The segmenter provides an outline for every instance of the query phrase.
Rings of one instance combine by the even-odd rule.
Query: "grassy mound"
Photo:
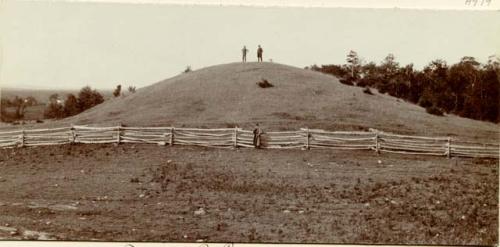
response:
[[[109,100],[94,108],[58,123],[95,124],[115,124],[120,123],[139,126],[166,125],[197,127],[212,127],[237,126],[251,129],[257,122],[267,129],[296,129],[301,127],[349,130],[365,130],[372,128],[399,133],[427,135],[448,135],[465,136],[483,139],[498,135],[498,125],[452,116],[439,117],[428,114],[423,107],[401,101],[393,97],[377,93],[370,95],[363,93],[361,88],[347,86],[340,83],[337,78],[317,72],[274,63],[229,63],[205,68],[182,74],[138,90],[135,94]],[[273,86],[273,90],[264,90],[255,83],[265,77]]]

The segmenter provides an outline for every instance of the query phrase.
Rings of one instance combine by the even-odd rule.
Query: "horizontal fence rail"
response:
[[[164,145],[185,145],[224,148],[254,148],[254,132],[237,128],[204,129],[164,127],[127,127],[121,126],[105,127],[73,126],[62,128],[23,130],[0,132],[0,148],[24,147],[78,143],[90,144],[111,143],[138,143]],[[260,135],[261,148],[276,149],[318,149],[357,150],[372,150],[378,153],[396,153],[414,155],[427,155],[455,157],[499,158],[500,145],[493,143],[477,143],[458,140],[448,137],[431,137],[400,135],[373,130],[367,131],[329,131],[303,128],[297,131],[277,131],[265,132]]]

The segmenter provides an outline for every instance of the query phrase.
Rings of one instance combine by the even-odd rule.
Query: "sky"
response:
[[[401,65],[412,63],[419,69],[435,59],[443,59],[449,63],[454,63],[464,56],[472,56],[484,64],[490,55],[500,55],[500,11],[488,11],[332,8],[304,8],[220,6],[199,6],[187,5],[61,2],[31,2],[3,1],[0,10],[1,45],[0,56],[0,87],[40,89],[78,89],[87,85],[100,89],[111,89],[117,85],[142,87],[179,74],[189,65],[193,70],[213,65],[240,61],[243,44],[249,48],[248,61],[256,61],[256,49],[259,44],[264,48],[264,60],[291,65],[301,68],[315,64],[345,64],[346,54],[353,49],[366,61],[380,62],[388,53],[393,53]]]

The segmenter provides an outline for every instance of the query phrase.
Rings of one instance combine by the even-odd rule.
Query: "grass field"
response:
[[[68,145],[61,146],[0,150],[0,239],[27,239],[155,241],[270,242],[423,244],[452,244],[491,245],[498,242],[498,160],[453,159],[391,155],[377,155],[371,152],[354,152],[323,150],[228,150],[191,147],[163,147],[151,145]]]
[[[46,104],[41,104],[37,105],[31,106],[26,107],[25,113],[23,119],[18,121],[26,121],[41,120],[45,119],[44,112],[46,108]],[[10,114],[14,114],[16,109],[15,107],[9,107],[5,110]]]

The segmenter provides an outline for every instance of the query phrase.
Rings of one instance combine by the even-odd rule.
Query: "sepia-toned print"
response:
[[[190,4],[3,1],[1,5],[2,45],[0,75],[1,96],[0,157],[0,244],[18,240],[34,240],[187,243],[229,245],[243,243],[498,245],[498,196],[500,61],[499,57],[498,12],[491,8],[495,1],[461,1],[461,10],[389,8],[326,8],[194,5]]]

